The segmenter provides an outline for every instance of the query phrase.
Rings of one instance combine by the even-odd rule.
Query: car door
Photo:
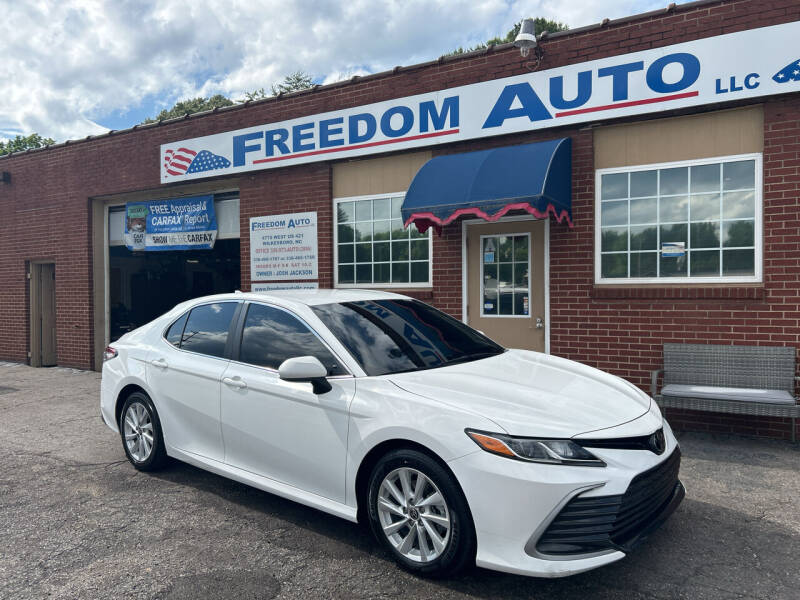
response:
[[[247,303],[238,347],[233,349],[233,359],[227,367],[222,379],[221,416],[226,462],[233,466],[273,479],[339,502],[344,502],[349,403],[355,393],[355,383],[353,378],[311,328],[296,315],[276,306],[259,303]],[[314,394],[310,383],[285,382],[279,378],[278,367],[287,357],[317,356],[328,369],[332,390],[321,395]]]
[[[196,306],[173,323],[148,356],[147,373],[148,382],[156,397],[157,408],[167,444],[180,450],[218,461],[225,460],[219,419],[220,411],[220,382],[228,361],[228,339],[239,302],[216,302]]]

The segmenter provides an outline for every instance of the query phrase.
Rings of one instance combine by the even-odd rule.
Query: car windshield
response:
[[[434,368],[488,357],[503,353],[505,349],[470,327],[430,306],[416,300],[400,299],[396,300],[384,299],[378,300],[325,304],[311,307],[318,317],[342,343],[359,363],[367,375],[373,376]]]

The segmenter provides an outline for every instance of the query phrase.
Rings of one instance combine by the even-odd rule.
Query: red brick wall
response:
[[[92,367],[92,261],[90,243],[90,197],[152,189],[154,197],[167,197],[181,186],[159,184],[159,146],[163,143],[523,73],[528,70],[515,48],[405,69],[250,106],[36,152],[0,159],[0,170],[12,172],[12,185],[0,184],[0,359],[25,360],[28,347],[26,260],[52,258],[56,263],[58,360],[61,365]],[[685,288],[610,293],[593,287],[593,176],[591,128],[549,131],[434,147],[436,154],[568,136],[573,138],[575,229],[551,223],[551,351],[608,369],[644,387],[650,370],[660,364],[660,345],[666,341],[706,340],[725,343],[798,344],[800,314],[797,252],[800,241],[797,185],[800,177],[800,99],[783,97],[765,102],[764,204],[765,277],[764,286],[691,291]],[[741,0],[690,6],[545,41],[543,69],[800,19],[800,4],[794,0]],[[316,209],[322,224],[330,221],[332,211],[330,162],[251,173],[240,177],[242,241],[242,288],[250,285],[248,223],[251,216]],[[461,229],[454,224],[434,244],[434,290],[414,293],[455,315],[461,314]],[[332,285],[332,230],[320,226],[320,286]],[[742,429],[739,420],[702,416],[707,428]],[[765,420],[757,433],[784,427],[782,423]],[[696,423],[696,417],[675,415],[678,422]],[[220,177],[220,190],[231,183]]]

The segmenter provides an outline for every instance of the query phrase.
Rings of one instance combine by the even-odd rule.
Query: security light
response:
[[[532,18],[525,18],[522,23],[520,30],[514,41],[514,46],[519,48],[522,57],[527,57],[532,49],[537,47],[537,42],[535,34],[534,21]]]

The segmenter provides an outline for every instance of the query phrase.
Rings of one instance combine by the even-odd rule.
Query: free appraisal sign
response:
[[[158,251],[200,249],[213,249],[217,233],[217,225],[213,195],[175,199],[127,203],[125,211],[124,237],[128,250]]]
[[[250,243],[251,281],[318,280],[318,258],[317,213],[311,212],[290,214],[255,217],[250,219]]]
[[[600,59],[350,108],[164,144],[161,148],[161,183],[166,183],[334,159],[339,159],[601,120],[800,91],[800,22],[790,22]]]

